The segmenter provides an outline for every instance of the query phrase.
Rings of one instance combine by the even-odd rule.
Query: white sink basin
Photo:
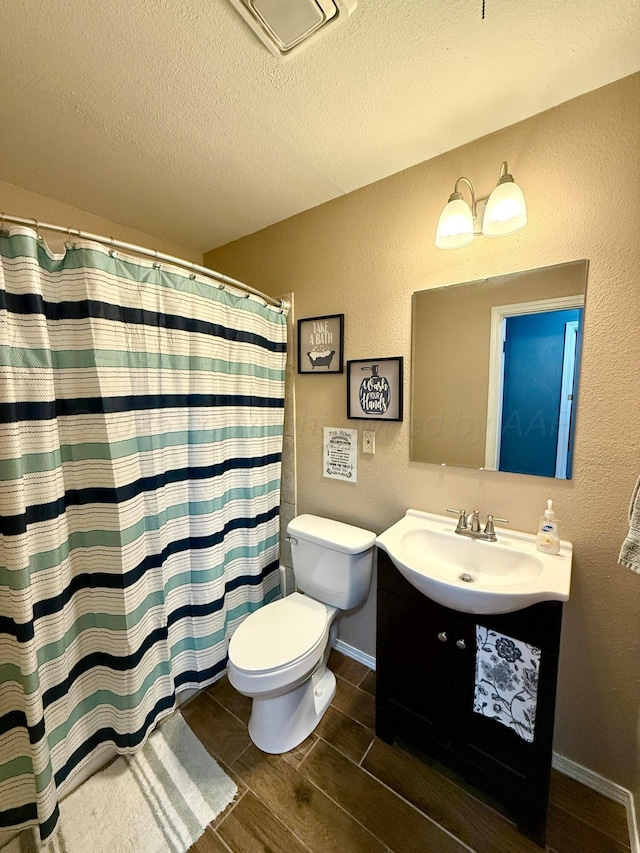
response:
[[[430,599],[450,608],[467,613],[492,614],[516,611],[546,600],[569,600],[572,557],[572,544],[562,540],[560,554],[548,555],[536,550],[534,535],[496,528],[498,542],[490,542],[455,534],[456,522],[447,517],[409,509],[403,518],[376,538],[376,544],[387,553],[398,570],[413,586]]]

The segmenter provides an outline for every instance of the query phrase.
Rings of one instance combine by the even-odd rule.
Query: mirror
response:
[[[571,479],[587,270],[586,259],[564,264],[417,292],[413,295],[412,366],[411,459],[417,461]]]

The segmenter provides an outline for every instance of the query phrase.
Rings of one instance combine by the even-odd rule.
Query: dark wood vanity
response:
[[[551,764],[555,702],[562,610],[562,602],[544,602],[516,612],[489,616],[455,612],[426,598],[404,579],[383,550],[378,549],[376,734],[388,744],[398,737],[453,769],[470,783],[504,805],[517,822],[521,831],[539,844],[544,844]],[[537,705],[531,742],[501,722],[474,710],[476,691],[476,625],[534,647],[540,659],[537,675]],[[488,690],[487,703],[493,701]]]

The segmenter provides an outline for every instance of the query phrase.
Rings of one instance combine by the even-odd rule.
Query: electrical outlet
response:
[[[375,454],[375,432],[371,431],[363,430],[363,438],[362,449],[363,453]]]

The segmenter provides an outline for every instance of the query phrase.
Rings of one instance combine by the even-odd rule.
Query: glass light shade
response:
[[[498,185],[491,194],[486,204],[483,220],[482,233],[486,236],[501,236],[513,233],[525,226],[527,222],[526,205],[522,191],[514,181],[508,180]]]
[[[441,213],[437,227],[435,245],[439,248],[447,249],[464,247],[474,240],[474,227],[471,207],[461,198],[449,201]]]

